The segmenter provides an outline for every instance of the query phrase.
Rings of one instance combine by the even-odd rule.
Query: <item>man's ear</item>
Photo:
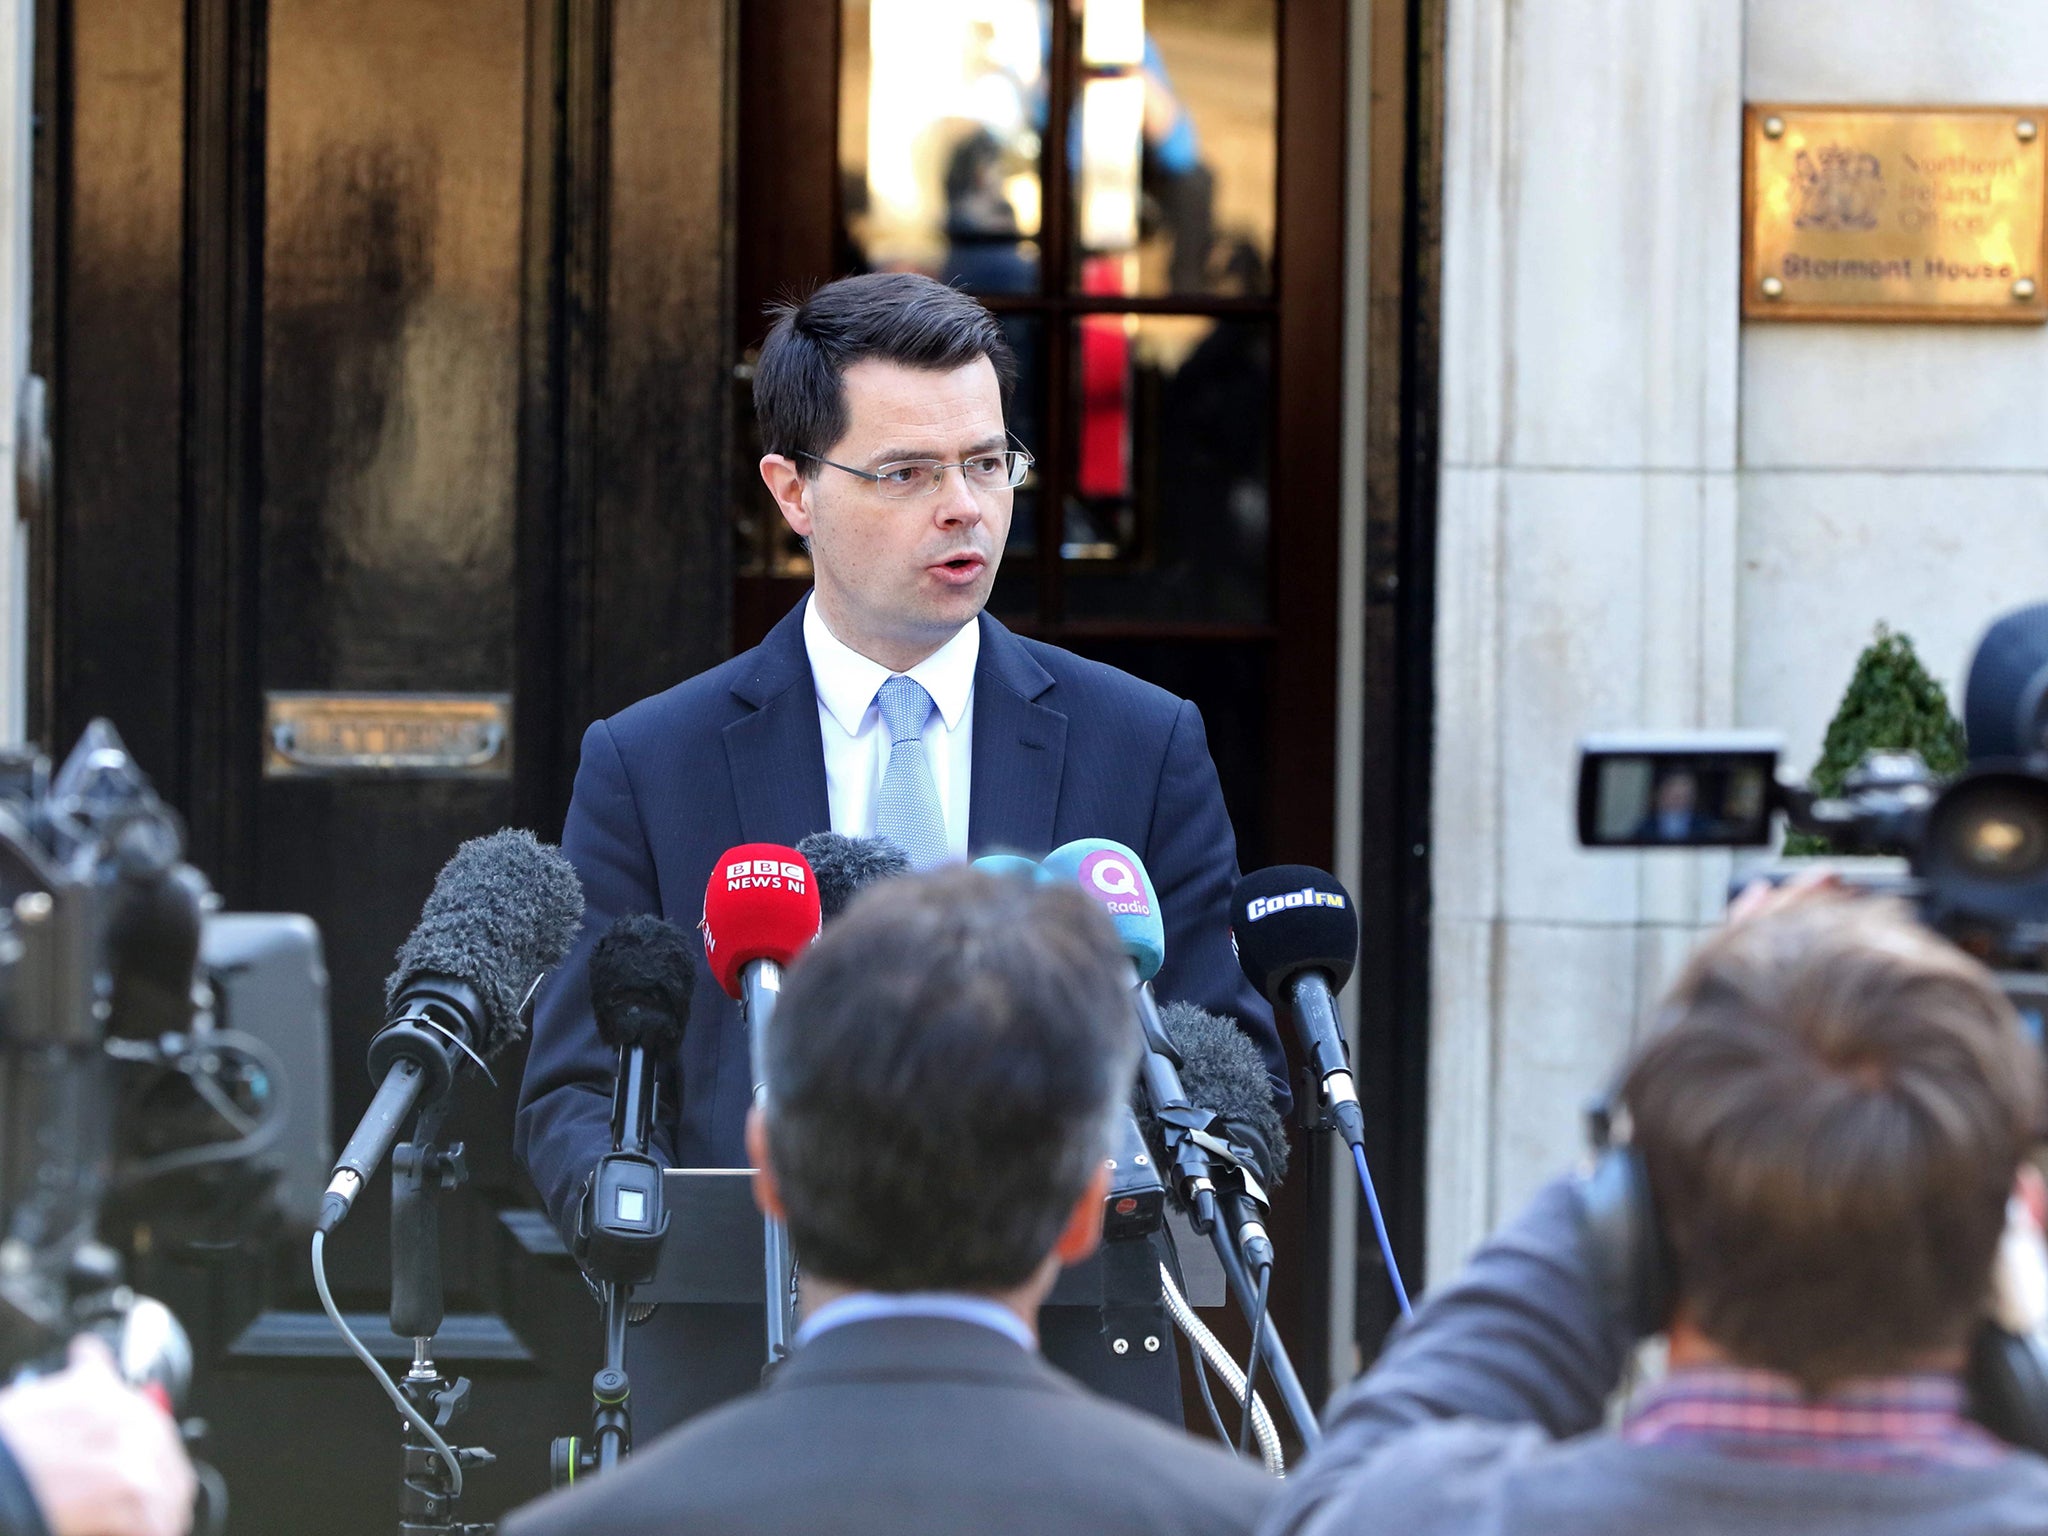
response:
[[[775,1220],[785,1220],[785,1212],[775,1174],[771,1165],[766,1122],[762,1109],[757,1105],[749,1109],[745,1124],[745,1144],[749,1159],[753,1166],[752,1190],[757,1207],[768,1217]]]
[[[808,493],[811,483],[800,472],[795,460],[785,455],[769,454],[759,460],[759,473],[789,527],[801,538],[808,540],[812,534],[811,516],[808,504]]]
[[[1053,1256],[1064,1266],[1071,1266],[1088,1257],[1099,1246],[1109,1185],[1109,1170],[1106,1163],[1098,1166],[1070,1212],[1053,1250]]]

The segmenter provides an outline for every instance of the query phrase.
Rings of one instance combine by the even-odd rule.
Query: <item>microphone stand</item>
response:
[[[469,1174],[462,1144],[434,1145],[448,1107],[445,1095],[420,1109],[411,1140],[394,1148],[391,1226],[392,1288],[389,1325],[396,1335],[413,1338],[413,1362],[397,1387],[412,1407],[444,1434],[468,1407],[471,1384],[466,1376],[449,1383],[432,1360],[433,1337],[444,1319],[445,1305],[439,1226],[439,1195],[464,1183]],[[495,1523],[468,1523],[453,1519],[459,1490],[442,1455],[405,1420],[399,1536],[491,1536]],[[457,1464],[466,1467],[489,1465],[496,1457],[482,1448],[457,1448]]]
[[[795,1261],[784,1222],[764,1215],[764,1265],[766,1345],[764,1376],[789,1355],[794,1331]],[[742,1006],[748,1028],[755,1106],[766,1105],[766,1025],[781,987],[781,967],[774,960],[758,961],[744,986]]]
[[[1248,1321],[1259,1327],[1258,1351],[1305,1448],[1312,1448],[1322,1441],[1320,1426],[1285,1347],[1269,1319],[1258,1312],[1256,1288],[1249,1271],[1220,1214],[1217,1195],[1213,1187],[1197,1187],[1191,1208],[1191,1225],[1209,1238],[1223,1267],[1231,1291]]]
[[[1229,1286],[1248,1322],[1258,1330],[1256,1346],[1305,1447],[1315,1447],[1322,1438],[1319,1424],[1284,1345],[1258,1305],[1256,1288],[1234,1234],[1222,1218],[1216,1182],[1219,1161],[1230,1170],[1223,1176],[1234,1184],[1246,1177],[1235,1153],[1208,1128],[1215,1116],[1189,1105],[1178,1077],[1179,1054],[1153,1007],[1147,987],[1139,986],[1132,995],[1144,1046],[1140,1059],[1141,1082],[1162,1134],[1177,1184],[1186,1194],[1193,1227],[1211,1240],[1224,1269]]]

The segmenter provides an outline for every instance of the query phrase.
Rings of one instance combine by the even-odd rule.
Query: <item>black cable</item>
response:
[[[1264,1329],[1272,1272],[1269,1267],[1259,1272],[1255,1304],[1251,1321],[1252,1337],[1246,1370],[1242,1417],[1235,1448],[1240,1458],[1245,1455],[1249,1445],[1256,1380],[1262,1356]]]
[[[1219,1442],[1227,1446],[1233,1442],[1223,1421],[1209,1382],[1209,1368],[1206,1358],[1194,1338],[1183,1336],[1195,1372],[1199,1393]]]
[[[1210,1387],[1208,1362],[1195,1338],[1176,1328],[1187,1348],[1197,1381],[1198,1389],[1213,1428],[1220,1442],[1227,1446],[1231,1440]],[[1176,1241],[1169,1235],[1163,1246],[1173,1281],[1185,1298],[1187,1284]]]
[[[1206,1229],[1241,1311],[1249,1317],[1257,1296],[1243,1259],[1222,1222],[1213,1190],[1197,1191],[1195,1200],[1198,1230]],[[1269,1372],[1304,1448],[1313,1449],[1323,1439],[1320,1425],[1284,1347],[1284,1342],[1268,1326],[1270,1363]]]
[[[116,1187],[127,1188],[173,1174],[208,1166],[251,1160],[269,1150],[283,1135],[289,1111],[289,1086],[282,1060],[265,1041],[236,1031],[218,1030],[185,1038],[186,1049],[168,1058],[158,1043],[143,1044],[114,1038],[105,1042],[106,1054],[126,1063],[150,1065],[184,1076],[214,1112],[238,1134],[229,1140],[207,1142],[136,1161],[118,1171]],[[245,1126],[235,1124],[240,1114],[199,1064],[206,1053],[219,1053],[253,1063],[266,1077],[270,1092],[255,1121]]]

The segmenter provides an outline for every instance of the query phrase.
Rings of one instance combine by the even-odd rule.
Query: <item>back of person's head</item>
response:
[[[871,1289],[1003,1292],[1028,1281],[1054,1247],[1084,1189],[1107,1155],[1111,1114],[1129,1095],[1137,1050],[1120,948],[1102,910],[1078,890],[958,867],[880,883],[858,897],[791,970],[768,1033],[767,1143],[793,1246],[802,1265],[822,1278]]]
[[[2041,1128],[2042,1063],[1990,973],[1889,901],[1822,898],[1729,926],[1697,950],[1666,1000],[1662,1029],[1639,1052],[1621,1088],[1673,1263],[1675,1290],[1701,1334],[1740,1363],[1787,1372],[1815,1392],[1850,1377],[1898,1372],[1933,1352],[1964,1345],[1985,1304],[1991,1266],[2017,1168]]]
[[[976,299],[931,278],[915,273],[873,273],[844,278],[821,286],[800,302],[778,305],[755,367],[753,397],[763,451],[795,459],[806,477],[818,473],[817,456],[827,455],[849,428],[843,376],[855,364],[872,359],[935,372],[950,372],[986,356],[995,371],[1006,402],[1016,374],[1014,358],[998,319]]]

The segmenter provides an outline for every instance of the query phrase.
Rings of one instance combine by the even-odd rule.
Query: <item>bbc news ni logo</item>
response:
[[[786,889],[799,894],[804,892],[806,871],[803,865],[769,859],[736,861],[724,867],[728,890],[770,889],[775,890]]]
[[[1246,922],[1253,922],[1279,911],[1309,907],[1344,909],[1348,903],[1342,893],[1319,890],[1313,887],[1305,887],[1299,890],[1270,898],[1254,898],[1246,908]]]

